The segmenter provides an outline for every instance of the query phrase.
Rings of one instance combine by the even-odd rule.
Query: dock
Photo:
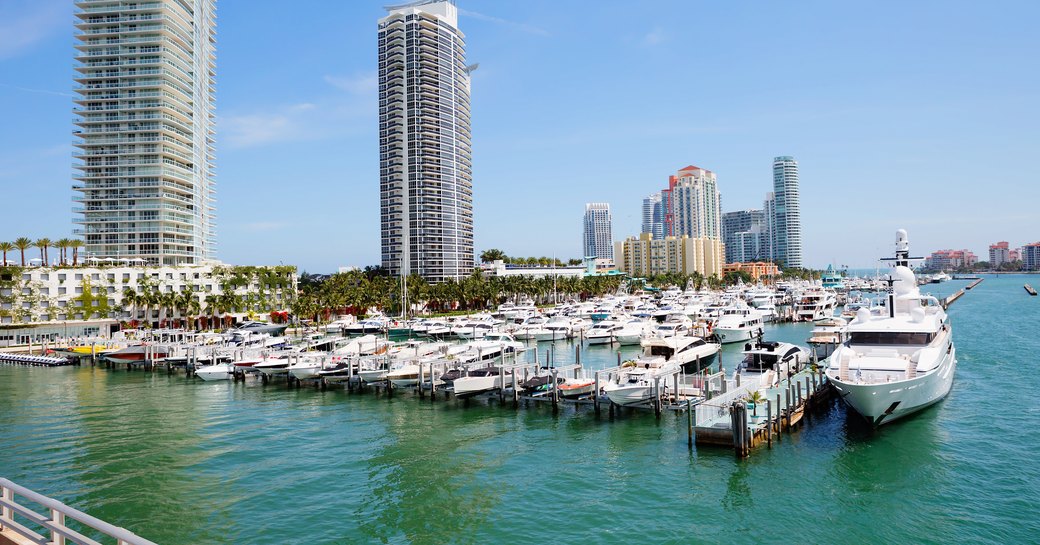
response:
[[[970,290],[982,282],[984,280],[981,278],[976,278],[969,284],[963,289],[968,290]]]
[[[956,292],[945,298],[940,301],[941,304],[944,309],[948,309],[950,305],[951,305],[959,299],[966,293],[965,289],[961,289]]]
[[[1032,296],[1037,296],[1037,291],[1029,284],[1025,284],[1024,287],[1025,291],[1031,295]]]

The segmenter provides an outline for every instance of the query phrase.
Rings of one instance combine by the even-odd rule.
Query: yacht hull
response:
[[[955,349],[951,348],[935,371],[916,378],[891,383],[869,384],[858,384],[844,381],[832,376],[830,382],[842,400],[875,427],[891,422],[919,411],[945,398],[951,390],[956,366]]]
[[[723,328],[716,328],[714,332],[719,338],[723,344],[729,344],[743,342],[759,337],[763,334],[763,328],[760,326],[750,328],[733,329]]]

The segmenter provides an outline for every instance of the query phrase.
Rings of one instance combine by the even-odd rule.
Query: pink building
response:
[[[978,259],[974,253],[967,249],[961,250],[946,249],[933,252],[925,261],[925,267],[929,269],[938,270],[953,270],[972,267],[977,263]]]

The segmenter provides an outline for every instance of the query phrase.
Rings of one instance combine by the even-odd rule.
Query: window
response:
[[[851,344],[876,345],[927,345],[934,339],[935,333],[889,332],[852,332],[850,340]]]

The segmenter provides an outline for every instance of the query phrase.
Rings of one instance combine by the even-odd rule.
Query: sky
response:
[[[805,265],[867,267],[891,253],[895,229],[906,228],[917,255],[941,248],[968,248],[986,259],[988,244],[1004,239],[1017,246],[1040,239],[1040,69],[1039,2],[880,1],[874,2],[677,1],[457,0],[469,63],[481,64],[473,76],[472,113],[476,252],[498,247],[510,255],[580,257],[584,203],[607,202],[612,206],[616,241],[640,232],[641,198],[666,186],[669,175],[690,164],[716,172],[725,211],[760,207],[772,184],[772,157],[791,154],[799,161]],[[218,1],[217,200],[218,259],[233,264],[294,264],[311,273],[379,263],[376,21],[385,14],[383,1],[308,0],[289,10],[285,1],[223,0]],[[73,8],[71,0],[0,0],[0,187],[3,191],[0,240],[69,236],[72,228]]]

